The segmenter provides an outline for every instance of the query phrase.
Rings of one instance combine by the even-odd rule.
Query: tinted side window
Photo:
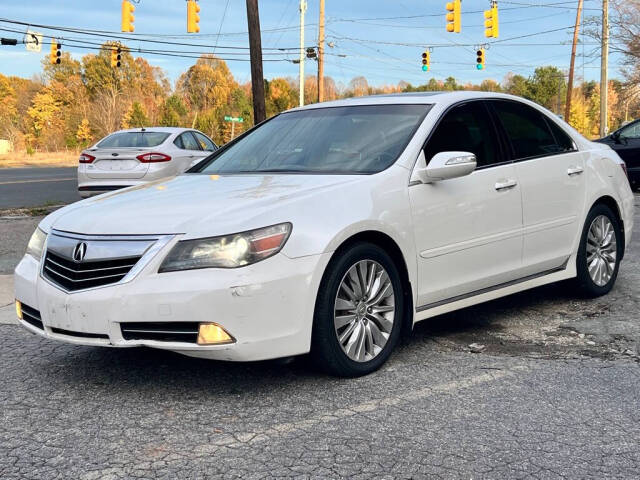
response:
[[[562,147],[556,143],[551,131],[541,113],[534,109],[521,103],[504,101],[494,101],[493,105],[502,124],[511,142],[516,159],[550,155],[564,151]]]
[[[626,138],[640,138],[640,122],[637,122],[628,126],[627,126],[620,130],[620,136]]]
[[[200,150],[199,144],[198,143],[192,133],[193,132],[186,132],[181,135],[183,146],[184,144],[183,149],[190,150]]]
[[[576,147],[574,142],[568,134],[558,125],[551,119],[547,118],[547,122],[552,131],[555,138],[556,142],[560,147],[562,151],[566,152],[575,151]]]
[[[470,102],[453,108],[447,112],[432,134],[425,148],[425,156],[428,163],[435,154],[446,151],[465,151],[475,154],[478,167],[487,166],[501,162],[496,137],[487,110],[481,102]]]
[[[199,132],[193,132],[202,150],[212,151],[216,150],[216,147],[212,141],[207,137]]]
[[[174,145],[180,149],[185,149],[184,144],[182,140],[182,135],[180,135],[173,141]]]

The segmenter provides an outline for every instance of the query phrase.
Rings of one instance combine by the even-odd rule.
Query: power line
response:
[[[106,31],[81,29],[50,25],[29,23],[5,18],[0,18],[0,22],[29,27],[33,27],[56,31],[68,32],[78,34],[102,37],[113,39],[170,45],[198,47],[210,48],[210,45],[194,43],[175,42],[164,40],[160,40],[137,38],[133,38],[129,35],[123,35],[119,33]],[[217,48],[226,49],[248,50],[250,47],[230,46],[217,46]],[[298,50],[300,47],[282,47],[280,48],[266,48],[263,50]]]

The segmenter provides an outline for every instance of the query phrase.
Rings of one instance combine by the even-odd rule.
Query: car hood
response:
[[[292,216],[305,214],[305,205],[309,205],[320,192],[326,194],[329,189],[341,189],[353,182],[363,181],[365,177],[357,175],[212,175],[188,174],[160,180],[91,198],[62,208],[43,220],[41,227],[46,230],[55,229],[68,232],[102,235],[116,234],[121,235],[166,234],[183,233],[190,237],[223,235],[292,220]]]

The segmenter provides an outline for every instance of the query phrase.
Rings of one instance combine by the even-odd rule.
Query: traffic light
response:
[[[50,63],[55,65],[61,63],[61,47],[62,49],[61,43],[54,39],[53,38],[51,42],[50,59]]]
[[[492,2],[491,9],[484,11],[485,23],[485,37],[490,38],[498,38],[499,33],[499,29],[498,12],[497,2]]]
[[[314,47],[308,47],[306,50],[306,57],[310,59],[317,59],[317,55],[316,50]]]
[[[111,52],[111,67],[113,68],[117,68],[121,67],[121,58],[122,50],[120,46],[114,47],[116,46],[113,46]]]
[[[430,53],[428,50],[422,53],[422,71],[426,72],[430,70]]]
[[[199,33],[200,29],[199,25],[200,17],[198,14],[200,11],[200,7],[195,0],[187,0],[187,33]]]
[[[461,32],[461,0],[454,0],[447,3],[446,8],[448,12],[446,16],[447,23],[446,27],[448,32],[459,33]]]
[[[476,53],[477,54],[477,58],[476,60],[477,64],[476,66],[477,70],[483,70],[485,66],[485,49],[483,48],[479,48]]]
[[[122,11],[121,30],[123,32],[127,32],[129,33],[134,32],[134,25],[133,25],[135,18],[133,14],[135,8],[132,3],[128,0],[122,0]]]

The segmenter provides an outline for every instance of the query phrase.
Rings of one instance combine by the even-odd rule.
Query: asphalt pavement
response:
[[[67,204],[80,200],[77,190],[77,168],[73,167],[55,168],[48,168],[32,167],[30,168],[8,168],[0,169],[0,209],[4,209],[62,204]]]
[[[0,479],[259,478],[284,477],[308,478],[621,479],[637,478],[640,471],[640,254],[640,212],[636,211],[634,236],[621,267],[616,286],[608,296],[587,300],[575,294],[568,282],[539,288],[418,323],[411,338],[404,342],[380,371],[359,379],[337,379],[318,373],[308,358],[243,364],[207,361],[149,349],[114,349],[68,345],[36,337],[13,323],[0,322]],[[0,219],[0,252],[6,261],[0,272],[9,272],[22,254],[21,249],[39,218]],[[11,295],[7,295],[0,308],[11,309]]]

